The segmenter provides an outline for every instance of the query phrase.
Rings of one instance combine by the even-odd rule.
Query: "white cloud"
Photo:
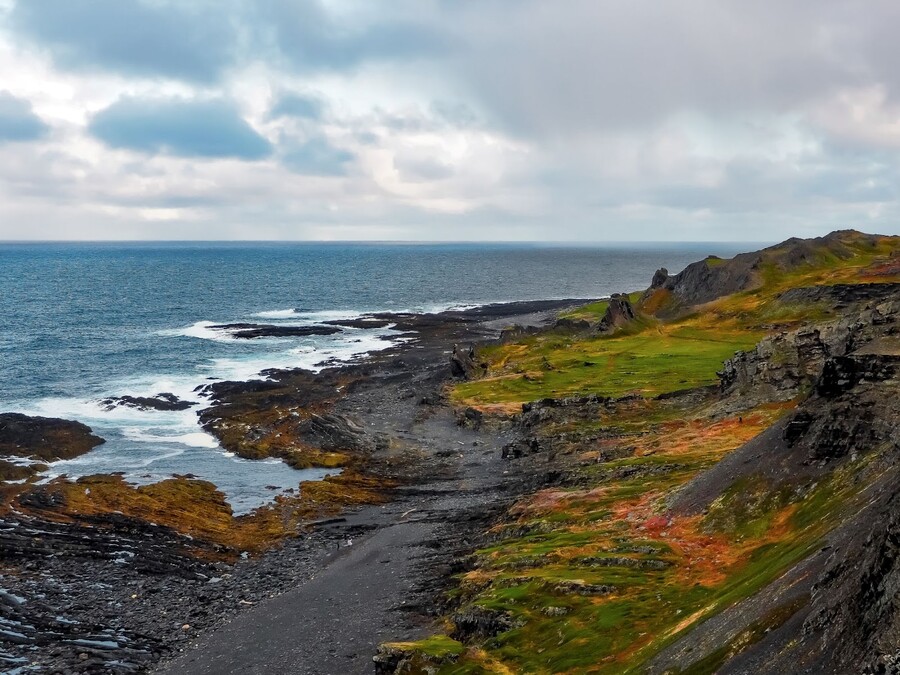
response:
[[[688,0],[684,3],[505,0],[448,3],[441,0],[405,0],[377,5],[359,0],[274,0],[216,3],[222,20],[208,31],[178,28],[177,18],[203,4],[119,0],[113,17],[111,0],[90,0],[95,22],[89,31],[60,34],[55,18],[11,0],[0,0],[0,83],[49,127],[32,141],[0,145],[0,239],[52,237],[442,239],[771,239],[844,227],[900,232],[900,77],[893,65],[900,56],[900,10],[891,0],[745,3],[738,0]],[[196,145],[179,137],[180,158],[167,137],[154,144],[98,142],[88,127],[97,114],[123,100],[140,101],[225,101],[231,126],[272,145],[273,152],[230,152],[250,161],[185,150]],[[152,33],[132,53],[114,41],[116,21],[132,14],[153,17]],[[184,64],[157,52],[170,38],[193,60]],[[272,18],[306,18],[306,23],[275,26]],[[294,95],[293,114],[272,112]],[[171,123],[167,133],[193,127]]]

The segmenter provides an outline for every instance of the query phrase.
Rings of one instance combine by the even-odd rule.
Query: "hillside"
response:
[[[530,471],[544,487],[515,502],[489,531],[445,598],[441,632],[422,642],[385,645],[377,659],[381,672],[502,673],[781,673],[900,672],[900,615],[895,598],[900,585],[900,484],[897,473],[900,436],[900,238],[842,231],[815,240],[794,240],[728,260],[707,258],[672,276],[660,269],[647,291],[567,311],[553,329],[527,334],[508,332],[505,341],[478,348],[479,377],[456,384],[448,394],[466,419],[515,429],[516,437],[502,452],[517,469]]]

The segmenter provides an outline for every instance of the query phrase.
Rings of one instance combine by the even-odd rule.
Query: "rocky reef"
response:
[[[0,482],[24,480],[46,469],[46,463],[81,456],[102,443],[103,439],[93,434],[90,428],[78,422],[52,418],[32,417],[16,413],[2,413],[0,417]]]
[[[148,397],[126,395],[122,396],[103,399],[101,403],[108,411],[118,407],[128,407],[140,410],[175,411],[188,410],[198,403],[179,399],[176,395],[167,392]]]

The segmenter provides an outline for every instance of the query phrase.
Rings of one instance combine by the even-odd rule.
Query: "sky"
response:
[[[374,0],[0,0],[0,239],[51,239],[645,241],[771,241],[847,228],[900,235],[900,4],[893,0]]]

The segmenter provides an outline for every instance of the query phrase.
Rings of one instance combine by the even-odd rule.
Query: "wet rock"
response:
[[[128,395],[117,397],[110,397],[102,400],[101,403],[107,410],[111,410],[117,407],[129,407],[141,410],[174,411],[181,411],[197,405],[196,402],[185,401],[170,393],[160,393],[151,397],[137,397]]]
[[[268,337],[297,337],[330,335],[342,332],[341,328],[334,326],[287,326],[245,323],[234,323],[210,326],[214,329],[228,331],[233,337],[241,339],[254,339]]]
[[[336,326],[363,329],[384,328],[393,325],[391,321],[387,319],[371,317],[362,317],[354,319],[343,319],[324,322],[327,326]]]
[[[0,455],[19,457],[31,457],[45,461],[53,461],[78,457],[106,441],[92,433],[91,428],[79,422],[53,418],[32,417],[16,413],[2,413],[0,417]]]

